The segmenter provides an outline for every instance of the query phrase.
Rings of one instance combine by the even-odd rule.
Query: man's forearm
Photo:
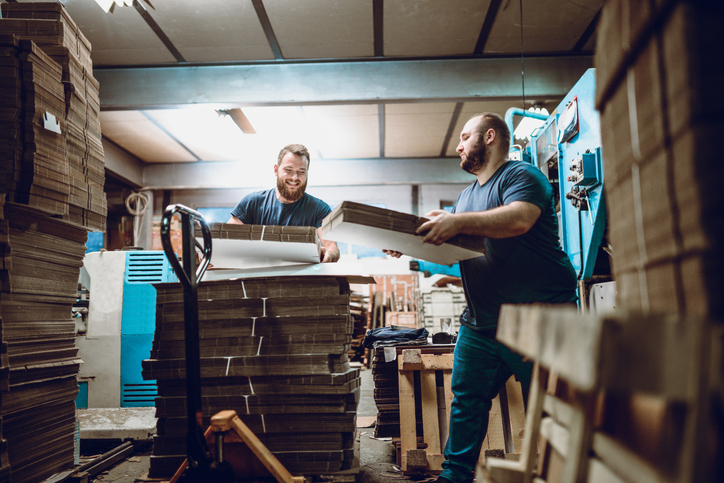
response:
[[[471,212],[457,213],[453,215],[458,233],[462,233],[489,238],[507,238],[521,235],[527,232],[533,225],[539,216],[541,209],[534,205],[525,202],[525,206],[507,205],[490,210],[479,212]]]

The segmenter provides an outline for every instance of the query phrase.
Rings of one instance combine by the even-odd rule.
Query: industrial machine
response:
[[[615,288],[611,286],[611,272],[608,246],[605,240],[606,224],[606,209],[603,186],[604,178],[601,142],[600,116],[595,108],[595,69],[588,69],[549,117],[533,116],[544,121],[542,126],[531,135],[529,147],[530,160],[550,179],[557,197],[561,244],[577,273],[579,282],[579,298],[584,306],[590,304],[594,297],[597,301],[596,307],[602,309],[614,307]],[[512,116],[505,116],[511,128]]]
[[[78,376],[80,392],[76,403],[78,408],[122,408],[153,407],[157,391],[155,381],[143,381],[141,373],[141,360],[149,358],[155,329],[156,290],[151,284],[162,282],[176,282],[177,278],[163,252],[134,250],[130,251],[103,251],[86,253],[79,283],[88,291],[87,316],[76,318],[76,342],[79,349],[79,355],[84,361]]]

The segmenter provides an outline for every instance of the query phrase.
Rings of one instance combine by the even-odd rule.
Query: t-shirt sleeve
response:
[[[253,214],[253,210],[251,206],[254,200],[254,194],[249,194],[244,197],[231,211],[230,213],[237,218],[244,224],[254,224]]]
[[[504,183],[503,192],[503,204],[507,205],[515,201],[522,201],[531,203],[542,209],[546,208],[550,202],[550,198],[552,194],[552,187],[543,174],[535,168],[521,169],[512,170],[508,175]]]
[[[315,223],[315,227],[319,228],[322,224],[324,218],[332,211],[330,207],[326,202],[319,200],[316,212]]]

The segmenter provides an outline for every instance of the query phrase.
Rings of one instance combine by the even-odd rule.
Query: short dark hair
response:
[[[471,116],[469,120],[479,117],[482,119],[478,125],[478,131],[483,133],[492,128],[496,132],[496,136],[500,137],[502,145],[505,149],[506,153],[510,148],[511,138],[510,131],[503,117],[495,113],[483,112]]]
[[[308,149],[304,145],[300,144],[290,144],[281,149],[278,156],[277,165],[281,165],[282,158],[288,153],[290,152],[301,157],[307,163],[307,167],[309,167],[310,161],[310,157]]]

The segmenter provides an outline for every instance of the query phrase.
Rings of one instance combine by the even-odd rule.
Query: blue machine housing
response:
[[[128,251],[126,259],[123,288],[121,335],[121,407],[142,407],[153,406],[157,391],[156,381],[143,381],[141,361],[150,357],[155,328],[156,291],[152,284],[178,281],[163,251]]]
[[[561,243],[578,275],[578,280],[586,280],[592,277],[597,255],[601,244],[606,224],[606,208],[603,189],[604,177],[600,133],[600,117],[595,107],[595,69],[588,69],[557,107],[555,115],[550,117],[536,135],[532,137],[533,153],[533,163],[548,173],[541,156],[548,156],[552,147],[557,143],[558,157],[558,181],[560,197],[560,213]],[[576,105],[575,120],[577,124],[577,132],[566,141],[558,143],[551,134],[559,135],[571,125],[560,126],[561,116],[573,101]],[[556,124],[553,129],[548,129],[555,119]]]

